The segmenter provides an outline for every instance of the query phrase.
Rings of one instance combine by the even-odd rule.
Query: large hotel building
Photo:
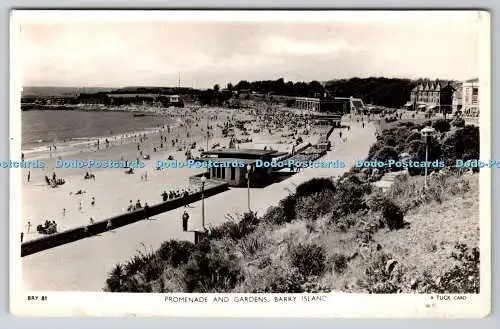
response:
[[[442,113],[453,113],[458,112],[468,116],[478,116],[479,112],[479,101],[478,97],[479,87],[479,79],[475,78],[463,82],[454,84],[448,83],[443,86],[440,81],[417,85],[411,92],[410,101],[403,107],[419,111],[433,110]]]

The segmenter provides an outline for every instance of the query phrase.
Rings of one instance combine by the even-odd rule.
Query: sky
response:
[[[155,15],[151,17],[140,14],[132,16],[128,13],[102,13],[82,12],[76,17],[64,12],[51,16],[40,12],[15,18],[12,32],[15,44],[13,53],[23,86],[70,86],[74,87],[93,86],[112,87],[135,86],[178,86],[180,77],[182,87],[211,88],[215,84],[225,85],[229,82],[284,79],[288,81],[323,81],[343,78],[379,76],[409,78],[453,79],[462,80],[479,76],[479,40],[481,19],[477,12],[351,12],[328,15],[300,13],[277,15],[259,12],[234,13],[222,12],[222,16],[207,12],[181,20],[182,15]]]

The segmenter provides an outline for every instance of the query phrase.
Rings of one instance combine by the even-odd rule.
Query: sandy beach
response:
[[[146,201],[150,205],[162,202],[161,193],[192,188],[189,184],[189,176],[203,172],[203,169],[183,168],[156,170],[157,160],[167,160],[169,155],[180,161],[186,160],[185,151],[194,141],[198,145],[191,151],[194,158],[200,155],[199,147],[206,149],[206,126],[208,122],[213,128],[208,142],[210,148],[217,143],[222,147],[228,147],[231,137],[222,137],[219,126],[229,119],[240,120],[249,118],[248,110],[238,113],[216,109],[205,109],[196,113],[188,112],[181,117],[170,117],[170,133],[161,131],[153,126],[142,142],[133,136],[140,133],[131,133],[124,136],[109,137],[110,147],[106,147],[105,138],[101,138],[99,151],[93,141],[90,146],[84,145],[80,148],[59,148],[50,155],[48,151],[25,155],[27,160],[43,160],[48,166],[43,169],[25,169],[23,173],[22,192],[23,203],[22,222],[25,242],[43,235],[36,232],[37,225],[42,224],[47,220],[57,222],[57,231],[62,231],[90,223],[90,218],[99,221],[126,212],[130,201],[134,203],[139,199],[143,206]],[[271,134],[260,127],[266,123],[256,121],[249,125],[250,136],[235,135],[236,138],[251,137],[253,142],[238,144],[239,148],[255,148],[260,149],[269,148],[290,153],[294,140],[290,137],[280,137],[291,133],[286,129],[278,129]],[[143,158],[137,148],[139,143],[143,155],[150,154],[150,160],[143,160],[145,168],[135,170],[135,174],[127,175],[124,168],[106,169],[70,168],[54,168],[57,158],[66,161],[81,160],[85,162],[89,160],[132,160]],[[45,181],[45,176],[52,177],[54,171],[59,178],[64,178],[65,184],[52,189]],[[303,137],[304,142],[316,142],[322,132],[318,128],[315,132]],[[86,172],[94,174],[96,179],[83,179]],[[160,147],[162,134],[167,141]],[[174,147],[171,142],[173,138],[179,140]],[[30,183],[26,181],[30,170]],[[77,195],[79,189],[86,193]],[[141,178],[147,173],[147,181]],[[259,130],[258,134],[253,132],[254,128]],[[153,147],[157,147],[157,152],[153,152]]]
[[[27,288],[60,291],[99,291],[104,285],[105,278],[114,265],[127,260],[139,250],[152,250],[159,247],[162,242],[171,239],[176,239],[193,241],[192,233],[182,231],[181,222],[182,208],[158,215],[151,221],[141,221],[95,237],[81,240],[22,258],[23,280]],[[365,157],[374,138],[375,128],[368,124],[363,129],[360,123],[353,122],[348,133],[347,142],[343,143],[335,131],[330,137],[335,147],[323,157],[321,161],[343,160],[347,164],[346,168],[308,168],[281,182],[258,189],[251,189],[251,209],[261,214],[271,205],[276,204],[299,184],[315,177],[337,176],[346,172],[354,161]],[[207,225],[218,225],[229,219],[227,215],[241,213],[247,210],[247,190],[243,188],[233,188],[228,191],[205,200],[205,215]],[[201,202],[195,202],[188,210],[191,216],[191,226],[201,226]],[[160,199],[153,192],[141,191],[153,198]],[[125,204],[129,201],[125,198]]]

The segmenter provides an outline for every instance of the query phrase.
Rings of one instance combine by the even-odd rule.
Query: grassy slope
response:
[[[410,271],[420,271],[425,270],[434,275],[440,275],[454,264],[449,257],[457,241],[466,244],[471,247],[478,247],[479,241],[479,183],[477,175],[465,177],[470,185],[470,190],[463,195],[443,200],[442,204],[436,203],[424,204],[418,208],[411,210],[405,217],[405,221],[410,222],[410,228],[394,231],[381,230],[374,234],[374,240],[382,245],[383,249],[394,256]]]

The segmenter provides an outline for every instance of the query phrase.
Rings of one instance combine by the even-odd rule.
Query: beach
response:
[[[58,232],[89,224],[91,220],[97,222],[126,212],[130,202],[152,205],[162,202],[161,194],[165,191],[179,191],[193,189],[189,184],[189,177],[203,172],[201,168],[169,168],[160,170],[156,169],[158,160],[166,160],[170,156],[179,161],[187,160],[185,153],[188,148],[194,158],[201,156],[200,148],[207,149],[206,126],[212,126],[208,143],[209,149],[218,144],[222,147],[228,147],[231,137],[223,137],[219,127],[229,120],[247,119],[251,116],[247,110],[239,112],[208,108],[194,113],[188,109],[166,119],[169,127],[151,127],[147,133],[143,131],[99,138],[99,151],[95,143],[97,139],[90,138],[85,144],[59,146],[56,150],[51,152],[47,150],[29,153],[25,157],[25,161],[37,159],[45,162],[48,166],[43,169],[23,169],[22,196],[22,226],[24,234],[23,242],[43,236],[37,232],[36,228],[47,220],[56,222]],[[237,147],[262,149],[269,148],[289,153],[294,142],[293,138],[281,136],[291,133],[286,129],[278,129],[271,134],[260,127],[264,125],[256,120],[248,125],[251,136],[241,136],[236,132],[235,138],[252,137],[252,142],[238,144]],[[65,161],[97,161],[142,160],[145,166],[134,170],[134,174],[125,174],[126,168],[54,168],[58,159]],[[57,178],[63,178],[65,183],[55,188],[50,187],[45,180],[45,176],[51,178],[55,172]],[[304,142],[315,142],[321,132],[303,136]],[[83,179],[87,171],[94,175],[96,179]],[[190,145],[196,142],[196,149],[190,149]],[[161,148],[161,135],[166,140]],[[105,139],[110,142],[110,147],[106,147]],[[149,161],[142,158],[146,155],[150,155]],[[176,146],[172,145],[171,140],[177,140]],[[26,182],[29,171],[30,181]]]
[[[181,218],[184,207],[159,215],[150,221],[142,221],[93,237],[44,251],[22,258],[23,280],[26,288],[37,290],[68,291],[100,291],[109,272],[117,263],[126,261],[138,251],[145,252],[158,248],[162,242],[172,239],[193,241],[194,237],[192,233],[182,231]],[[250,205],[252,210],[262,215],[269,206],[276,204],[294,190],[298,184],[316,177],[338,176],[346,172],[354,161],[365,158],[370,146],[375,139],[375,129],[370,124],[362,128],[361,123],[345,122],[351,126],[350,132],[342,131],[349,136],[344,144],[336,131],[329,137],[334,146],[320,161],[343,160],[348,165],[344,168],[308,168],[279,183],[272,184],[264,188],[252,188],[250,192]],[[208,226],[221,224],[235,214],[244,212],[248,209],[246,188],[233,188],[228,191],[205,200],[205,221]],[[190,226],[199,227],[201,223],[201,201],[190,205],[188,209],[190,216]],[[141,191],[143,193],[159,200],[159,196],[153,192]],[[123,207],[129,201],[125,198]]]

